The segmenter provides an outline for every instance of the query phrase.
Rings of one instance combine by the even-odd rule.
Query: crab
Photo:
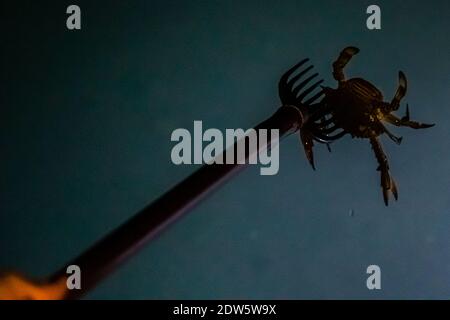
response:
[[[381,187],[385,205],[388,205],[390,193],[397,201],[398,197],[398,190],[395,182],[390,173],[388,160],[378,137],[385,134],[397,144],[401,143],[403,137],[398,137],[391,133],[385,125],[387,123],[399,127],[403,126],[415,129],[429,128],[435,125],[422,123],[410,120],[409,105],[406,106],[406,115],[400,118],[391,113],[399,109],[402,98],[406,95],[407,87],[407,80],[405,74],[400,70],[398,87],[394,96],[390,102],[385,102],[382,93],[371,83],[361,78],[346,79],[343,70],[353,56],[360,51],[355,47],[348,47],[342,50],[337,60],[333,64],[333,77],[339,83],[336,89],[321,86],[322,90],[312,98],[303,103],[305,92],[300,98],[295,94],[301,89],[303,82],[292,91],[294,84],[310,67],[288,81],[288,79],[298,67],[304,63],[306,59],[301,62],[288,71],[280,82],[280,96],[289,104],[295,104],[306,110],[310,118],[300,131],[301,140],[307,157],[314,170],[313,147],[313,140],[325,143],[330,151],[329,144],[347,134],[355,138],[369,139],[371,145],[378,163],[378,170],[381,175]],[[313,100],[323,97],[318,103],[310,104]],[[313,85],[314,89],[324,80],[320,80]],[[308,81],[318,74],[314,74]]]

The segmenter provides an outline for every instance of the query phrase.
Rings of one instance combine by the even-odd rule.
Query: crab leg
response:
[[[382,128],[383,132],[387,134],[389,138],[395,142],[397,145],[401,144],[403,137],[398,137],[396,136],[392,133],[380,122],[379,121],[379,126]]]
[[[345,81],[345,76],[343,72],[343,69],[347,64],[353,56],[359,52],[359,49],[355,47],[348,47],[341,51],[341,52],[338,58],[333,64],[333,73],[334,79],[338,81],[340,83],[344,81]]]
[[[398,195],[397,188],[395,182],[389,173],[389,166],[387,158],[383,150],[380,142],[377,137],[374,135],[370,137],[370,142],[375,154],[377,160],[379,165],[378,169],[381,173],[381,186],[382,188],[384,201],[386,206],[388,205],[389,191],[391,192],[396,200],[398,199]]]
[[[392,114],[389,114],[384,117],[385,120],[390,123],[396,126],[406,126],[415,129],[419,129],[432,127],[436,124],[427,124],[414,121],[410,121],[410,118],[409,107],[407,104],[406,114],[405,116],[401,118],[401,119],[396,116]]]

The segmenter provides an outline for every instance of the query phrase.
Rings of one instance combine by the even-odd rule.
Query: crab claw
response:
[[[381,171],[381,184],[383,195],[384,202],[387,207],[388,205],[389,197],[389,193],[390,191],[393,195],[395,200],[398,200],[398,192],[396,184],[393,178],[390,176],[388,167],[382,166],[377,169]]]
[[[425,124],[421,123],[418,128],[420,129],[425,128],[429,128],[435,126],[435,124]]]
[[[410,116],[409,105],[408,103],[406,107],[406,112],[405,116],[401,118],[401,121],[408,121],[410,120]]]
[[[391,191],[394,196],[395,200],[398,200],[398,192],[396,184],[393,178],[391,176]]]
[[[433,127],[436,124],[430,124],[422,123],[414,121],[410,121],[410,116],[409,105],[407,104],[406,108],[406,112],[405,116],[401,118],[401,123],[414,129],[420,129]]]
[[[397,110],[399,107],[401,99],[406,95],[407,89],[407,80],[405,74],[401,71],[399,71],[398,78],[399,76],[398,83],[398,87],[394,96],[394,97],[391,102],[391,106],[393,110]]]
[[[343,72],[343,70],[348,63],[354,55],[356,55],[360,51],[358,48],[350,46],[351,47],[347,47],[343,50],[341,52],[338,58],[333,64],[333,75],[334,79],[341,83],[345,80],[345,76]]]

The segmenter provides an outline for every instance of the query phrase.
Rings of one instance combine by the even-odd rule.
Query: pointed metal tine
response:
[[[313,170],[317,170],[316,169],[314,161],[314,158],[312,154],[311,153],[311,158],[308,159],[309,162],[313,169]]]
[[[291,89],[297,80],[299,79],[314,67],[312,65],[308,67],[295,76],[291,78],[292,79],[288,81],[287,86]]]
[[[383,187],[382,186],[383,195],[383,199],[386,207],[387,205],[388,207],[388,201],[389,199],[388,194],[388,190]]]
[[[289,90],[287,89],[285,84],[280,82],[279,87],[279,94],[280,100],[281,100],[283,104],[288,104],[288,98],[290,94]]]
[[[333,141],[338,139],[344,136],[344,135],[348,133],[344,130],[332,136],[324,134],[323,132],[319,130],[313,129],[312,131],[314,135],[314,137],[318,139],[318,141],[325,143]]]
[[[326,145],[329,152],[331,153],[331,150],[330,143],[327,143]]]
[[[287,84],[289,77],[301,66],[309,60],[307,57],[306,59],[304,59],[295,65],[282,75],[279,82],[279,86],[283,86]]]
[[[318,76],[318,73],[314,73],[314,74],[310,76],[296,86],[295,89],[292,90],[293,94],[296,96],[300,90],[304,87],[313,79]]]
[[[335,119],[332,117],[330,118],[325,120],[321,120],[321,121],[317,123],[320,127],[324,127],[324,128],[329,125],[333,123]]]
[[[325,144],[330,142],[326,136],[314,133],[313,139],[321,143],[325,143]]]
[[[291,89],[293,89],[288,87],[288,81],[291,75],[301,66],[306,63],[310,59],[304,59],[295,65],[282,75],[279,81],[278,87],[279,91],[279,96],[283,104],[288,104],[292,103],[295,98],[292,94]]]
[[[327,126],[324,123],[326,120],[325,116],[323,116],[316,122],[315,123],[316,125],[321,128],[325,128]]]
[[[332,136],[328,136],[328,137],[331,141],[336,140],[342,137],[346,134],[347,134],[347,132],[343,130],[343,131],[340,132]]]
[[[329,128],[326,128],[322,130],[323,133],[328,134],[332,133],[336,130],[340,128],[336,125],[333,126]]]
[[[316,170],[314,161],[313,148],[313,140],[311,134],[307,131],[303,129],[301,129],[299,133],[301,142],[302,142],[306,156],[309,162],[313,169],[314,170]]]
[[[312,86],[305,90],[297,97],[299,100],[303,100],[306,96],[317,88],[324,80],[322,79],[313,84]]]
[[[308,105],[312,103],[322,96],[324,95],[324,93],[322,89],[321,91],[316,94],[304,102],[304,104]]]
[[[325,105],[319,105],[311,111],[310,120],[308,121],[316,121],[318,120],[330,111],[330,107]]]
[[[410,117],[409,104],[407,104],[406,109],[406,114],[402,119],[402,120],[407,121],[411,120],[410,119]]]

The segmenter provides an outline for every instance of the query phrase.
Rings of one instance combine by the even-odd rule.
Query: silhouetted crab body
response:
[[[434,124],[424,124],[409,120],[409,107],[407,106],[405,117],[399,118],[391,113],[399,109],[401,99],[405,96],[407,89],[407,80],[403,72],[399,71],[399,82],[397,90],[391,102],[384,102],[382,93],[371,83],[361,78],[354,78],[346,80],[343,70],[353,55],[358,53],[359,49],[352,47],[347,47],[340,54],[338,58],[333,64],[333,76],[338,82],[338,87],[334,89],[327,87],[322,87],[322,91],[305,101],[306,95],[312,92],[323,80],[319,81],[299,95],[298,93],[316,74],[308,78],[296,86],[296,82],[310,70],[312,65],[296,75],[292,75],[308,60],[303,60],[282,76],[279,85],[279,91],[282,102],[286,105],[294,105],[307,114],[308,120],[300,130],[300,135],[307,157],[313,168],[315,168],[312,149],[314,140],[322,143],[326,143],[328,147],[330,143],[349,133],[352,137],[369,139],[379,165],[378,169],[381,174],[381,185],[385,204],[387,205],[389,192],[397,199],[398,195],[397,188],[394,180],[390,175],[388,162],[378,137],[384,133],[397,144],[401,143],[402,138],[394,135],[385,127],[384,122],[397,126],[406,126],[417,129],[430,127]],[[323,97],[321,101],[313,104],[319,97]]]
[[[378,135],[383,133],[383,130],[374,126],[376,119],[376,108],[383,102],[383,96],[379,90],[366,80],[359,78],[354,78],[343,83],[338,89],[324,88],[325,96],[321,103],[330,108],[330,113],[333,119],[333,123],[337,126],[343,129],[354,137],[363,138],[370,138],[372,133]]]

